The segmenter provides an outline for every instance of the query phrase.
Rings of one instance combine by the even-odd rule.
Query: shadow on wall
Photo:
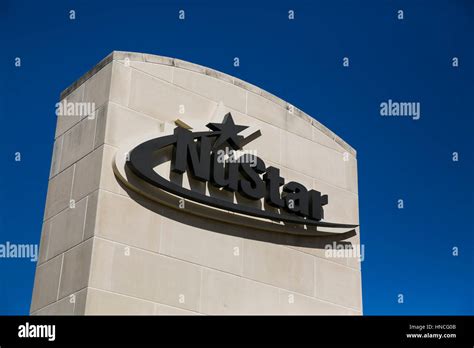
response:
[[[324,249],[327,244],[348,248],[352,248],[352,243],[343,240],[356,235],[356,232],[340,234],[334,234],[328,235],[322,231],[320,235],[295,235],[290,232],[284,233],[285,228],[289,231],[296,229],[303,229],[303,226],[291,224],[281,225],[259,219],[250,218],[236,214],[230,213],[201,205],[190,201],[185,200],[185,207],[180,209],[178,204],[179,198],[164,191],[157,188],[149,188],[158,191],[161,197],[169,196],[167,201],[176,203],[174,208],[169,207],[149,199],[127,187],[120,179],[116,178],[120,186],[126,191],[130,198],[145,208],[165,217],[196,228],[224,234],[237,237],[283,245],[302,247],[317,249]],[[211,218],[202,217],[189,212],[191,209],[195,211],[207,211],[207,215],[216,217],[220,214],[221,218],[215,220]],[[127,178],[131,183],[137,180],[132,173],[127,170]],[[222,199],[222,192],[212,192],[215,190],[209,189],[210,195],[215,195]],[[306,231],[308,234],[317,233],[316,227],[309,227]],[[249,227],[249,221],[255,224],[255,228]],[[177,177],[173,180],[179,180]],[[139,185],[143,186],[143,182]],[[281,230],[277,232],[274,230]]]

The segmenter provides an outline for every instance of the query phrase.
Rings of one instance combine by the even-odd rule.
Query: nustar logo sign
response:
[[[309,190],[300,183],[292,181],[286,183],[278,168],[265,165],[264,161],[255,155],[244,151],[243,147],[260,136],[260,130],[246,137],[239,135],[248,126],[236,125],[229,112],[221,123],[212,123],[206,124],[210,131],[193,132],[183,127],[175,127],[173,134],[148,140],[135,147],[129,152],[125,167],[136,176],[154,187],[185,199],[212,207],[248,216],[272,220],[284,224],[294,224],[335,229],[345,229],[343,235],[354,236],[357,225],[345,224],[324,221],[324,206],[329,204],[329,197],[316,190]],[[162,159],[155,154],[162,150],[172,148],[171,165],[171,172],[177,175],[187,172],[193,178],[232,193],[237,193],[251,200],[264,200],[272,209],[263,210],[250,205],[241,204],[208,195],[196,190],[188,189],[158,174],[154,169]]]

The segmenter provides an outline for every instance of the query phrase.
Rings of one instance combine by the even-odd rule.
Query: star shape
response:
[[[208,123],[207,127],[216,132],[220,132],[219,136],[216,140],[214,144],[214,149],[219,148],[223,144],[227,142],[231,147],[235,150],[241,149],[240,142],[243,137],[237,134],[241,132],[249,126],[236,125],[230,113],[228,113],[224,116],[223,123]]]

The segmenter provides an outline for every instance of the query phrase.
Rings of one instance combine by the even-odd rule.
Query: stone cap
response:
[[[61,101],[87,80],[109,63],[114,60],[126,60],[173,66],[210,76],[227,82],[263,97],[285,109],[304,120],[319,130],[332,139],[344,149],[356,158],[356,150],[333,132],[312,117],[308,115],[293,105],[270,93],[258,87],[240,79],[213,69],[175,58],[142,53],[118,51],[113,51],[86,73],[67,88],[61,92],[60,97]]]

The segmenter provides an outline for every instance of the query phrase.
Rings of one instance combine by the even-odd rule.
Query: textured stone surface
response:
[[[167,255],[198,264],[236,274],[242,274],[242,256],[240,255],[243,245],[243,239],[194,227],[171,219],[165,218],[162,225],[160,252]],[[194,220],[191,216],[189,219]]]
[[[86,289],[83,289],[75,293],[65,297],[37,311],[32,313],[32,315],[79,315],[84,314],[84,307],[86,300]]]
[[[221,272],[212,270],[204,270],[202,282],[201,309],[201,313],[218,315],[227,314],[277,314],[279,309],[279,294],[277,288],[260,283],[251,280]]]
[[[60,170],[62,170],[68,167],[72,164],[76,162],[87,154],[92,151],[94,144],[96,124],[96,118],[90,119],[86,117],[62,135],[61,163]]]
[[[314,292],[314,260],[311,256],[286,247],[265,242],[246,240],[244,242],[244,254],[243,259],[244,267],[243,276],[252,279],[276,286],[284,289],[288,289],[311,296]]]
[[[345,315],[352,314],[350,310],[344,307],[308,296],[301,295],[293,292],[289,292],[284,290],[280,290],[280,312],[283,314],[297,314],[310,315],[316,313],[322,315]]]
[[[75,165],[74,179],[72,193],[72,200],[78,201],[88,195],[92,192],[99,188],[101,173],[102,158],[103,152],[103,147],[100,147],[89,154],[85,157],[78,161]]]
[[[73,208],[69,207],[51,219],[50,224],[47,259],[54,257],[76,245],[83,240],[84,224],[86,209],[87,198],[85,198],[73,205]]]
[[[251,92],[256,95],[261,96],[273,102],[283,108],[288,108],[288,104],[279,98],[267,92],[252,84],[242,80],[199,65],[173,58],[148,54],[129,52],[114,51],[106,57],[89,71],[61,93],[61,99],[71,96],[75,91],[80,89],[90,77],[96,74],[105,66],[112,62],[118,62],[123,65],[127,61],[130,65],[145,62],[152,64],[165,65],[196,72],[211,76],[232,83],[241,88]],[[300,110],[296,109],[295,114],[304,115],[304,117],[312,126],[326,134],[333,141],[338,136],[316,120],[310,117]],[[338,141],[343,148],[351,154],[355,155],[356,151],[345,142],[339,138]]]
[[[71,195],[71,188],[73,179],[74,171],[74,166],[72,166],[50,179],[48,187],[47,200],[46,198],[45,220],[50,218],[58,213],[62,210],[69,206]]]
[[[98,200],[94,230],[94,235],[144,249],[155,251],[159,251],[159,246],[161,226],[161,216],[152,211],[143,208],[140,204],[129,198],[103,190],[99,190]]]
[[[101,289],[146,300],[194,311],[198,310],[201,272],[198,266],[169,257],[101,239],[95,239],[90,285],[95,288]],[[104,278],[104,274],[109,275]]]
[[[246,112],[246,91],[230,83],[226,82],[214,77],[209,76],[183,69],[176,69],[174,74],[173,83],[195,93],[215,101],[218,102],[222,101],[226,105],[231,108],[241,112]]]
[[[87,303],[85,311],[85,314],[93,314],[100,313],[104,315],[149,315],[154,314],[154,303],[152,302],[139,299],[128,296],[113,293],[92,288],[87,288]]]
[[[173,121],[182,115],[188,118],[199,118],[210,116],[216,107],[216,103],[206,98],[154,77],[133,69],[131,77],[131,88],[129,104],[128,106],[132,109],[156,118],[162,121]]]
[[[359,311],[361,310],[361,290],[360,271],[349,268],[327,260],[318,259],[315,264],[315,277],[318,281],[316,282],[315,295],[317,298],[342,305]]]
[[[38,266],[36,271],[31,308],[31,312],[33,312],[55,302],[58,297],[58,287],[60,279],[61,270],[63,259],[63,255],[60,255]]]
[[[61,278],[59,290],[59,298],[69,295],[87,286],[89,279],[93,240],[89,239],[64,253],[64,258],[61,273]]]
[[[33,314],[132,314],[136,315],[235,314],[303,314],[358,315],[362,313],[360,263],[354,258],[330,258],[325,255],[324,242],[310,243],[298,237],[262,230],[260,221],[250,226],[242,226],[244,219],[234,215],[231,223],[225,219],[226,212],[216,211],[214,217],[225,218],[219,222],[153,203],[127,188],[116,179],[113,169],[116,154],[124,153],[125,145],[145,136],[159,136],[172,133],[176,119],[195,130],[205,130],[207,122],[220,122],[227,112],[231,112],[236,122],[250,127],[242,132],[245,137],[260,129],[262,136],[247,146],[268,164],[278,167],[286,182],[296,181],[329,195],[329,203],[325,208],[325,220],[343,223],[358,223],[357,168],[356,152],[344,140],[296,107],[259,87],[212,69],[177,59],[147,54],[117,51],[112,53],[61,94],[61,100],[95,103],[95,117],[58,118],[36,278],[31,309]],[[184,176],[184,187],[199,187],[209,194],[210,188]],[[169,162],[155,169],[163,175],[169,172]],[[214,190],[213,194],[223,199],[230,199],[227,193]],[[361,238],[357,234],[348,241],[358,246]],[[240,197],[239,204],[256,204]],[[199,206],[192,206],[191,211],[200,212]],[[69,208],[72,198],[75,208]]]
[[[61,135],[66,131],[79,122],[83,118],[79,115],[57,115],[57,121],[55,137],[59,137]],[[83,102],[84,96],[84,91],[85,85],[81,85],[67,96],[60,101],[63,105],[67,105],[67,103],[72,103]]]

